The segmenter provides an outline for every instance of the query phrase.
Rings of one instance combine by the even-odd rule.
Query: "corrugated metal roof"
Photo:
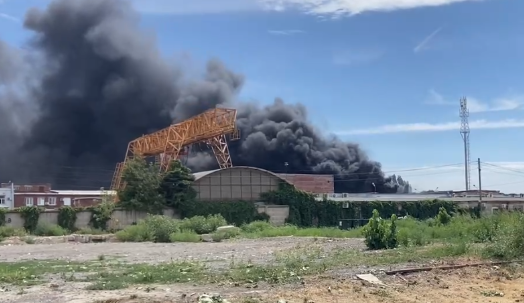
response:
[[[83,196],[101,196],[102,194],[113,195],[117,193],[114,191],[108,190],[104,190],[103,192],[100,190],[52,190],[52,192],[57,194],[60,195]],[[37,194],[39,193],[34,193]]]
[[[288,181],[280,176],[279,175],[267,170],[255,167],[243,166],[233,166],[235,167],[213,170],[194,173],[193,174],[194,178],[195,176],[195,181],[196,181],[208,175],[222,170],[235,169],[246,169],[255,170],[270,174],[274,176],[279,179],[289,183]]]
[[[337,201],[370,202],[376,201],[380,201],[389,202],[387,201],[396,202],[414,202],[429,199],[423,199],[419,197],[329,197],[328,200]],[[430,198],[433,199],[444,200],[448,201],[461,202],[477,202],[479,197],[439,197],[437,198]],[[491,198],[483,197],[481,202],[524,202],[524,198]],[[316,197],[317,200],[322,200],[322,197]]]
[[[216,169],[214,170],[205,171],[194,173],[193,174],[195,181],[196,181],[210,174],[218,171],[222,169]]]

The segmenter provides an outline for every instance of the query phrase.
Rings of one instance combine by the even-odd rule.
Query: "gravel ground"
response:
[[[306,247],[313,245],[321,245],[327,250],[339,247],[350,249],[364,249],[364,242],[360,239],[321,239],[290,237],[260,239],[244,239],[214,243],[177,243],[167,244],[145,243],[87,243],[25,244],[0,246],[0,257],[5,262],[13,262],[31,260],[50,260],[55,259],[75,261],[79,262],[96,260],[101,254],[107,257],[117,257],[124,262],[135,263],[159,263],[174,260],[186,260],[191,259],[207,262],[207,266],[217,269],[228,265],[233,255],[236,261],[251,261],[255,263],[263,264],[272,262],[275,252],[292,249],[297,246]],[[29,287],[7,286],[0,285],[0,303],[80,303],[105,302],[141,302],[153,303],[162,302],[192,302],[197,295],[203,293],[219,293],[226,296],[250,293],[262,293],[272,289],[262,285],[255,290],[242,287],[233,287],[214,285],[191,285],[187,284],[138,286],[126,289],[111,291],[89,291],[84,288],[90,283],[66,282],[54,277],[49,277],[48,283]],[[116,301],[115,298],[123,298],[123,301]],[[183,295],[187,295],[188,299],[181,299]],[[129,300],[137,295],[139,299]],[[154,290],[148,290],[154,286]]]
[[[254,239],[244,239],[214,243],[171,243],[167,244],[155,243],[68,243],[0,246],[0,256],[4,262],[14,262],[26,260],[50,260],[55,259],[81,262],[96,260],[98,256],[103,255],[107,257],[117,257],[124,262],[135,263],[158,263],[171,261],[194,260],[209,262],[209,267],[216,263],[219,267],[222,260],[229,262],[233,257],[235,261],[249,261],[260,264],[272,261],[275,252],[291,249],[297,246],[306,246],[314,243],[321,244],[327,249],[338,247],[343,247],[355,249],[364,249],[364,242],[360,239],[339,239],[335,240],[291,237],[280,237],[278,238]]]

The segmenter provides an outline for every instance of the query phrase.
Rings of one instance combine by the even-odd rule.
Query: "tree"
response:
[[[190,169],[184,166],[180,161],[177,160],[172,162],[166,174],[164,175],[160,185],[160,194],[164,197],[167,206],[177,208],[182,204],[192,203],[195,199],[197,194],[195,190],[192,186],[194,179]]]
[[[147,163],[144,158],[136,157],[127,161],[122,173],[122,182],[126,185],[123,189],[118,191],[118,196],[120,204],[123,208],[146,212],[154,214],[161,214],[166,204],[166,200],[159,190],[163,175],[159,174],[159,169],[157,165]]]

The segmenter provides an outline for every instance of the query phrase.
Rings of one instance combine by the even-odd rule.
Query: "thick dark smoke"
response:
[[[129,141],[141,135],[154,131],[218,105],[234,106],[239,109],[238,124],[243,138],[230,144],[234,164],[260,167],[279,172],[300,173],[328,173],[337,175],[336,189],[340,192],[369,192],[375,189],[380,192],[404,191],[406,182],[395,176],[386,178],[378,162],[371,161],[358,145],[323,136],[308,120],[306,108],[300,104],[287,104],[278,98],[273,104],[265,106],[237,101],[236,97],[243,84],[243,77],[229,70],[218,60],[210,60],[202,78],[197,80],[184,77],[183,71],[164,59],[157,49],[154,38],[139,28],[139,19],[128,3],[122,0],[55,0],[44,10],[32,9],[27,12],[24,27],[32,32],[32,37],[22,52],[0,41],[0,179],[21,183],[36,182],[50,182],[57,188],[96,188],[109,185],[114,164],[122,160]],[[196,171],[216,168],[215,160],[208,153],[194,149],[187,163]]]

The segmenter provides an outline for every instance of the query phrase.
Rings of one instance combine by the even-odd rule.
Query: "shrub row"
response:
[[[436,200],[432,200],[408,202],[403,202],[373,201],[369,202],[349,201],[334,201],[325,199],[321,201],[317,201],[314,196],[305,192],[298,190],[287,184],[282,184],[278,190],[262,194],[262,200],[269,204],[284,205],[289,205],[290,211],[287,222],[291,224],[303,227],[320,226],[337,226],[341,220],[367,220],[372,217],[374,209],[378,211],[380,217],[387,218],[391,217],[392,215],[403,216],[409,215],[422,220],[435,217],[438,213],[440,208],[444,208],[450,214],[456,213],[460,211],[458,205],[452,201]]]
[[[115,234],[120,241],[131,242],[142,242],[146,241],[159,242],[199,242],[202,234],[210,234],[216,232],[218,227],[228,225],[226,220],[222,215],[197,216],[180,220],[173,219],[162,215],[151,215],[140,221],[135,225],[129,226]],[[227,236],[231,237],[235,235],[230,232],[221,232],[213,237],[213,239],[221,237],[224,238]]]

